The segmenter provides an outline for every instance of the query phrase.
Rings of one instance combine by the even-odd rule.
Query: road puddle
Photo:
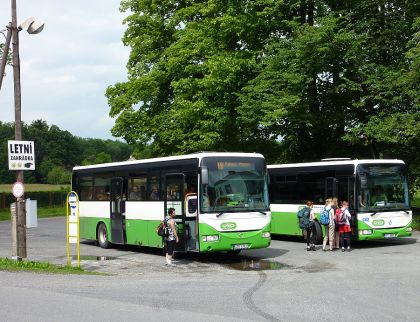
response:
[[[81,257],[80,255],[80,260],[84,260],[99,261],[113,260],[116,259],[115,257],[103,256],[84,255],[83,255]],[[71,257],[73,260],[77,260],[78,259],[77,255],[75,255]]]
[[[286,265],[280,263],[275,261],[263,260],[253,260],[245,259],[238,262],[232,263],[227,265],[228,267],[236,270],[245,271],[252,271],[273,270],[279,270],[286,267]]]

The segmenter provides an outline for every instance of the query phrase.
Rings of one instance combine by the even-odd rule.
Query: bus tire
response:
[[[101,248],[109,248],[110,244],[108,237],[108,234],[106,226],[104,223],[100,223],[97,229],[97,237],[98,243]]]
[[[323,240],[323,232],[320,224],[318,223],[320,222],[315,221],[314,223],[313,232],[314,232],[316,237],[315,244],[321,244],[322,246]]]

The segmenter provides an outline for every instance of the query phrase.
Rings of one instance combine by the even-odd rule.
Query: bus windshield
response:
[[[361,211],[370,211],[393,210],[405,210],[409,209],[409,195],[407,178],[405,168],[405,166],[400,164],[364,164],[357,167],[357,183],[358,209]]]
[[[203,158],[202,166],[208,168],[208,184],[202,185],[200,201],[201,205],[201,211],[205,213],[212,212],[234,212],[265,211],[269,209],[268,193],[266,175],[266,167],[264,159],[260,158],[218,158]]]

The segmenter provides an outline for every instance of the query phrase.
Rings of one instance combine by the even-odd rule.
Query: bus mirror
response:
[[[197,202],[198,204],[197,195],[195,194],[193,195],[187,196],[186,201],[186,216],[189,217],[196,217],[197,215]]]
[[[209,182],[208,168],[204,166],[203,166],[201,170],[201,184],[203,185],[207,185]]]

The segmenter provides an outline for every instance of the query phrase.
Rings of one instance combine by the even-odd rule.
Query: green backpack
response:
[[[298,211],[297,216],[299,220],[299,227],[302,229],[308,229],[310,226],[310,214],[311,208],[308,207],[304,207]]]

